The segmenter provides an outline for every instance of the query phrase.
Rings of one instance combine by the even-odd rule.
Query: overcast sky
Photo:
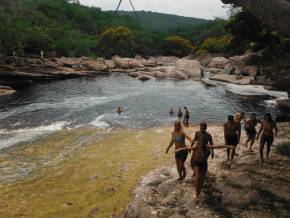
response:
[[[226,10],[222,6],[221,0],[132,0],[136,10],[140,10],[160,12],[171,14],[175,14],[183,16],[211,19],[215,17],[226,17]],[[86,5],[99,7],[103,10],[113,10],[117,7],[119,0],[80,0],[81,3]],[[119,10],[132,10],[128,0],[124,0]]]

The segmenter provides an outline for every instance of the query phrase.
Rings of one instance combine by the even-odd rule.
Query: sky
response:
[[[137,11],[141,10],[159,12],[170,14],[174,14],[183,16],[201,18],[208,19],[212,19],[215,17],[226,17],[226,9],[222,7],[223,5],[220,0],[132,0],[133,4]],[[80,0],[81,3],[85,5],[99,7],[103,10],[115,10],[120,0]],[[128,0],[124,0],[119,10],[132,10]]]

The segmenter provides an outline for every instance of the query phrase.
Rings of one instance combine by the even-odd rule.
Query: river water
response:
[[[235,95],[226,92],[223,86],[208,88],[199,82],[189,81],[177,81],[155,80],[144,82],[139,81],[122,74],[112,74],[114,75],[91,78],[79,78],[55,81],[36,83],[32,83],[23,87],[16,94],[0,98],[0,149],[7,148],[20,143],[31,141],[48,134],[65,129],[71,129],[79,127],[93,127],[110,129],[115,128],[145,128],[157,126],[167,125],[176,120],[176,116],[170,116],[168,112],[171,107],[176,110],[180,107],[187,106],[190,112],[190,123],[197,123],[204,121],[211,123],[223,123],[228,115],[236,112],[242,110],[247,113],[256,112],[260,117],[266,112],[270,112],[275,115],[281,112],[274,105],[266,103],[264,99],[246,99],[240,98]],[[115,111],[118,106],[122,106],[125,112],[119,116]]]

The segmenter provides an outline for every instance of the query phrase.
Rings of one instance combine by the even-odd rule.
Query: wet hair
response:
[[[201,124],[200,122],[200,127],[205,127],[206,130],[207,128],[207,123],[206,122],[202,122]]]
[[[265,121],[268,117],[268,120],[273,121],[272,117],[270,113],[265,113],[264,117]]]
[[[182,128],[182,126],[180,121],[175,121],[174,126],[174,130],[176,131],[180,131]]]
[[[187,107],[184,107],[185,110],[187,110]]]
[[[251,116],[252,117],[257,117],[257,114],[256,113],[252,113]]]
[[[234,119],[233,115],[229,115],[228,118],[229,121],[234,121]]]

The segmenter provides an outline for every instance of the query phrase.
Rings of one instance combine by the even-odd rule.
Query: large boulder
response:
[[[287,99],[283,100],[277,100],[277,103],[279,107],[290,109],[290,99]]]
[[[144,66],[141,62],[135,59],[129,58],[121,58],[117,56],[115,56],[114,55],[113,60],[116,66],[123,69],[138,68],[143,68]]]
[[[207,65],[211,62],[212,58],[210,54],[206,53],[203,53],[199,55],[196,57],[197,62],[198,60],[202,66],[209,66]]]
[[[169,80],[170,79],[179,80],[184,80],[188,79],[188,76],[186,75],[182,72],[176,69],[172,70],[168,75]]]
[[[258,71],[258,67],[254,66],[246,66],[242,68],[241,67],[241,71],[242,75],[247,76],[253,76],[253,77],[257,76]]]
[[[116,67],[116,65],[113,60],[105,60],[104,62],[108,69],[112,69]]]
[[[108,67],[103,63],[98,61],[90,60],[88,61],[86,61],[81,64],[90,70],[97,71],[104,71],[108,69]]]
[[[224,57],[216,57],[212,59],[209,65],[209,67],[218,68],[225,68],[226,65],[230,63],[230,60]]]
[[[201,75],[201,67],[200,62],[199,62],[195,60],[180,59],[176,61],[176,70],[181,72],[189,78],[200,79]]]
[[[63,65],[65,67],[73,67],[75,65],[79,65],[80,63],[80,59],[76,58],[60,57],[62,58],[57,58],[56,61],[59,65]]]
[[[158,65],[171,66],[175,65],[177,60],[178,60],[178,58],[174,56],[162,56],[157,58],[157,63]]]

